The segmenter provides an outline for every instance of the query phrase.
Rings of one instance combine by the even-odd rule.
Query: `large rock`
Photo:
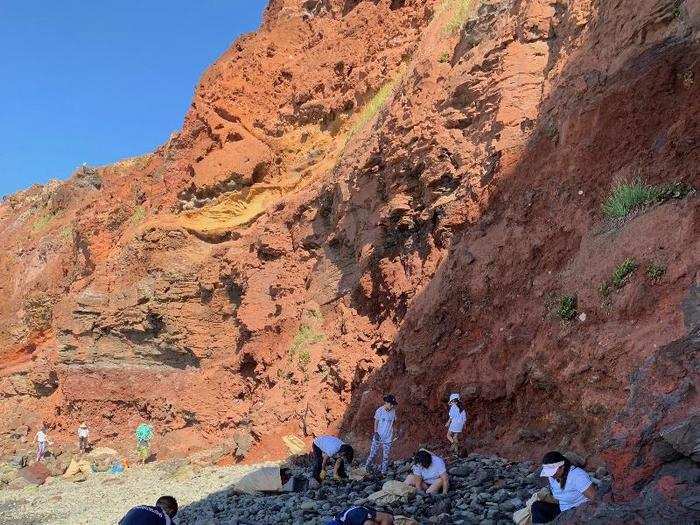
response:
[[[113,449],[105,447],[96,447],[87,455],[87,459],[93,464],[95,470],[99,472],[105,472],[109,470],[115,461],[120,458],[120,453]]]
[[[19,470],[19,476],[29,483],[35,485],[43,485],[47,478],[51,476],[50,470],[42,463],[37,463]]]
[[[696,462],[700,462],[700,415],[694,415],[689,418],[669,428],[662,430],[660,434],[663,440],[667,443],[678,453],[691,459]]]

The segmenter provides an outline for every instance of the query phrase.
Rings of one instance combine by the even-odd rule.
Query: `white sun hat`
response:
[[[564,461],[548,464],[543,464],[542,470],[540,474],[541,477],[552,477],[557,471],[560,467],[564,465]]]
[[[450,393],[449,402],[450,402],[461,399],[460,398],[460,395],[457,393],[452,393],[451,395]]]

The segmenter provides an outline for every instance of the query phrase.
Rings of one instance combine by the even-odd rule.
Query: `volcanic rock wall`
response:
[[[282,435],[309,436],[342,427],[352,439],[365,439],[378,398],[389,389],[399,397],[404,452],[442,432],[445,394],[457,389],[468,402],[473,436],[481,447],[530,457],[557,446],[574,449],[625,474],[624,490],[649,477],[660,460],[651,453],[653,435],[697,409],[698,203],[694,193],[613,222],[602,217],[601,206],[617,179],[698,184],[700,95],[699,4],[691,1],[399,0],[271,0],[260,31],[242,37],[204,74],[181,129],[154,153],[101,168],[81,168],[67,182],[55,182],[8,197],[0,206],[0,294],[0,429],[2,449],[10,450],[43,418],[55,434],[67,436],[85,419],[100,442],[116,443],[144,418],[157,424],[161,454],[181,454],[244,436],[255,440],[248,459],[283,455]],[[601,298],[599,286],[628,257],[643,265],[620,289]],[[564,295],[577,296],[576,317],[564,323],[551,313]],[[660,281],[644,275],[651,262],[667,268]]]

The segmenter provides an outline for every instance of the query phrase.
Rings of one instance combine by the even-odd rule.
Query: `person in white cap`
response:
[[[79,449],[80,453],[84,453],[87,451],[88,445],[89,429],[84,421],[79,427],[77,433],[79,441]]]
[[[596,492],[590,477],[583,469],[571,465],[570,461],[561,453],[554,451],[546,454],[543,459],[543,465],[540,476],[548,478],[552,495],[558,503],[552,503],[544,501],[535,501],[531,508],[533,524],[550,523],[561,513],[579,506],[596,498]]]
[[[448,416],[449,418],[445,426],[448,428],[447,437],[448,440],[451,444],[452,451],[456,452],[458,448],[458,444],[459,434],[462,432],[467,419],[467,413],[462,404],[458,393],[452,393],[449,398],[449,411]]]

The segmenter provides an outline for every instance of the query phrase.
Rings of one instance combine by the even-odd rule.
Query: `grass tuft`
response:
[[[660,281],[663,276],[666,272],[666,266],[659,264],[654,263],[650,263],[646,269],[646,273],[647,277],[656,283]]]
[[[141,223],[146,217],[146,209],[142,206],[137,206],[134,211],[132,215],[131,220],[132,224],[136,225]]]
[[[311,327],[305,324],[300,326],[299,330],[295,336],[289,349],[289,354],[294,355],[306,350],[309,346],[321,341],[326,337],[322,332],[318,332]]]
[[[577,312],[577,297],[574,295],[565,295],[561,297],[556,313],[559,318],[565,321],[570,321],[576,316]]]
[[[657,203],[661,203],[673,199],[683,198],[694,191],[693,187],[687,184],[675,182],[655,186],[644,184],[641,180],[630,183],[622,182],[617,185],[603,205],[603,213],[609,218],[621,218],[638,209]]]
[[[639,265],[633,258],[628,258],[615,268],[610,280],[610,284],[617,289],[621,288],[627,281],[630,276],[635,272]]]
[[[451,54],[447,51],[443,51],[445,52],[441,53],[438,59],[438,62],[443,63],[448,63],[451,58]]]

